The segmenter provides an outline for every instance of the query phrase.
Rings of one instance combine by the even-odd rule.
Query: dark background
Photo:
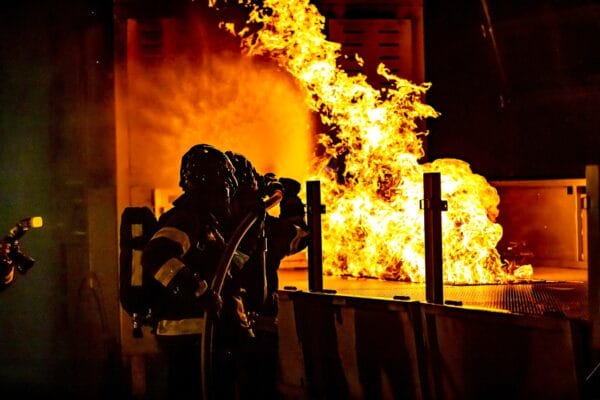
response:
[[[116,287],[101,275],[115,276],[115,271],[103,271],[102,260],[89,260],[89,248],[99,245],[88,233],[103,215],[118,215],[111,201],[115,190],[112,13],[112,1],[48,1],[2,1],[0,14],[0,232],[6,232],[21,218],[41,214],[46,224],[22,239],[24,250],[38,261],[26,276],[18,276],[15,285],[0,294],[0,393],[20,392],[32,394],[65,393],[80,395],[118,390],[118,323],[106,316],[105,307],[117,302]],[[468,161],[474,171],[490,179],[528,179],[583,178],[586,165],[600,163],[600,95],[600,6],[597,1],[567,0],[495,0],[471,1],[425,1],[425,51],[426,81],[433,83],[426,100],[443,115],[428,122],[427,159],[453,157]],[[113,256],[116,234],[114,221],[105,229],[109,259]],[[106,197],[106,212],[89,213]],[[489,26],[494,30],[496,47],[489,36]],[[490,20],[485,20],[484,4],[488,4]],[[147,1],[149,10],[161,2]],[[96,328],[86,332],[83,326]]]
[[[425,1],[425,44],[426,80],[433,83],[426,101],[443,114],[439,118],[429,121],[428,158],[453,157],[468,161],[475,171],[491,179],[529,179],[584,178],[585,165],[598,163],[600,159],[600,134],[598,130],[600,110],[600,15],[599,2],[574,0],[474,1]],[[481,31],[491,26],[494,32],[496,48],[488,33],[485,38]],[[486,19],[483,4],[488,4],[491,25]]]

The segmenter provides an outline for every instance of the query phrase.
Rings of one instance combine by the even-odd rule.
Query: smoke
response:
[[[222,51],[202,54],[200,58],[178,57],[150,67],[131,62],[128,68],[128,115],[131,155],[131,175],[135,184],[147,187],[177,187],[181,156],[194,144],[209,143],[223,150],[232,150],[248,157],[260,173],[272,172],[300,180],[305,178],[314,146],[311,115],[304,101],[304,95],[289,74],[263,59],[251,58],[234,52]]]

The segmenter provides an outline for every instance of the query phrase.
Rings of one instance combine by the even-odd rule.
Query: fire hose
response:
[[[283,195],[282,190],[276,190],[271,196],[264,201],[264,211],[250,211],[237,226],[230,239],[227,243],[210,286],[214,293],[220,296],[222,291],[225,280],[229,272],[233,258],[241,242],[250,229],[266,211],[274,207],[281,202]],[[204,400],[208,400],[212,397],[210,388],[212,384],[213,344],[213,338],[215,327],[215,322],[216,316],[206,312],[203,323],[201,342],[201,362],[203,397]]]

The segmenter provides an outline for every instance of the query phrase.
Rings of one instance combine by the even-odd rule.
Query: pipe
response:
[[[593,362],[600,362],[600,253],[600,165],[587,165],[585,170],[586,180],[587,213],[588,251],[588,299],[589,315],[592,328],[592,344]]]
[[[441,199],[441,182],[439,173],[425,173],[423,178],[424,190],[424,198],[421,203],[421,207],[424,211],[425,256],[426,301],[430,303],[443,304],[443,275],[442,242],[441,212],[447,210],[447,202]]]
[[[307,221],[309,229],[311,233],[311,239],[308,246],[308,271],[309,291],[323,291],[322,245],[321,214],[325,212],[324,206],[321,204],[320,185],[320,181],[307,181]]]
[[[485,38],[489,33],[489,36],[496,63],[500,77],[501,84],[500,103],[501,108],[504,108],[509,101],[508,94],[508,81],[507,77],[498,46],[495,35],[490,14],[487,0],[481,0],[481,4],[485,19],[485,29],[487,32],[483,32]]]

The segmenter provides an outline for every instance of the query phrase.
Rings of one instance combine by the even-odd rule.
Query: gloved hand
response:
[[[283,193],[285,193],[284,187],[283,186],[280,182],[275,180],[276,181],[271,181],[265,188],[265,194],[270,197],[271,195],[272,197],[275,192],[280,191]]]
[[[277,181],[278,180],[277,176],[273,173],[269,172],[261,176],[261,178],[259,182],[259,189],[263,192],[266,187],[270,184]]]
[[[220,295],[210,288],[205,290],[205,291],[198,299],[201,307],[208,313],[213,316],[218,316],[221,311],[223,307],[223,301]]]
[[[250,338],[254,338],[255,336],[253,331],[241,297],[239,296],[233,296],[234,310],[239,327],[241,333],[243,337]]]
[[[201,277],[197,272],[193,272],[188,266],[180,269],[178,273],[172,278],[167,287],[171,292],[175,296],[181,301],[199,308],[203,309],[212,314],[217,314],[221,311],[223,304],[221,297],[210,288],[206,280]]]
[[[296,196],[300,193],[301,186],[300,182],[291,178],[280,177],[278,181],[280,182],[284,189],[284,196],[288,196],[291,197]]]
[[[297,196],[284,196],[280,204],[280,213],[279,217],[285,219],[291,219],[298,223],[304,220],[305,212],[305,208],[304,204],[301,199]]]
[[[198,298],[199,306],[204,309],[209,313],[213,315],[217,315],[221,310],[223,306],[223,302],[221,296],[214,291],[214,290],[210,288],[207,281],[201,278],[197,271],[192,274],[193,279],[192,280],[196,286],[194,292],[195,297]]]
[[[291,218],[295,220],[302,221],[305,214],[304,204],[298,195],[301,189],[301,184],[296,179],[281,177],[278,181],[280,182],[284,190],[283,198],[280,204],[280,218]]]

